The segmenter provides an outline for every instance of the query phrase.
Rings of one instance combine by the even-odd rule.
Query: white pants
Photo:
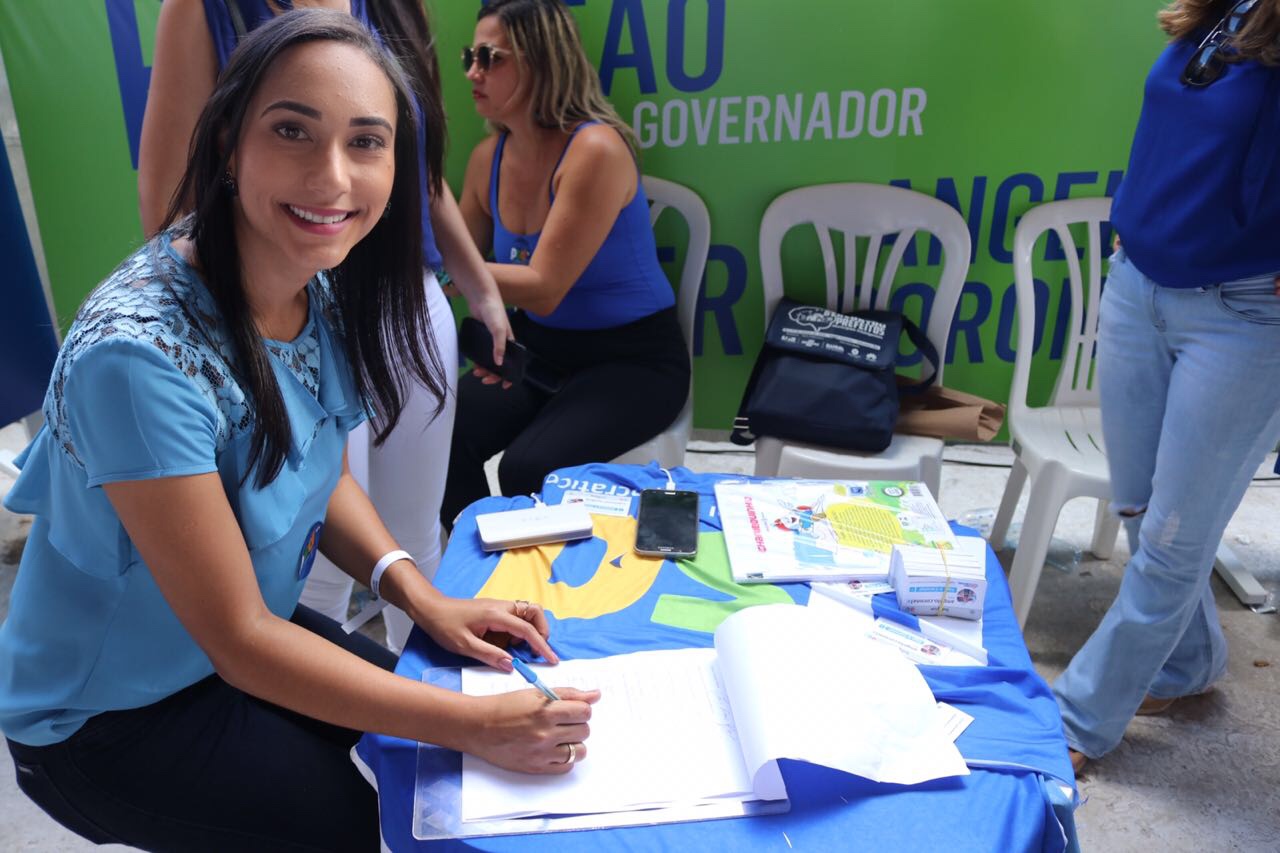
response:
[[[412,384],[399,423],[381,447],[372,447],[367,423],[350,433],[347,448],[350,467],[356,480],[367,491],[379,515],[399,545],[413,556],[422,575],[432,580],[442,555],[442,532],[439,517],[447,470],[455,411],[458,365],[456,328],[451,308],[432,272],[424,274],[428,312],[434,340],[449,386],[445,407],[433,420],[434,398],[421,386]],[[301,603],[340,622],[346,621],[354,580],[321,555],[316,560],[302,593]],[[388,647],[398,654],[403,648],[413,623],[401,609],[389,605],[383,611]]]

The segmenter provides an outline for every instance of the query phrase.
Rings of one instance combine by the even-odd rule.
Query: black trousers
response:
[[[376,791],[362,778],[348,755],[361,733],[308,718],[246,694],[213,675],[151,706],[96,715],[66,741],[45,747],[31,747],[9,741],[20,789],[59,823],[94,843],[119,843],[156,851],[376,851],[380,847]],[[395,656],[363,635],[345,635],[336,622],[300,605],[291,620],[387,670],[394,668]]]
[[[490,494],[483,464],[499,452],[504,452],[497,472],[503,495],[538,493],[545,476],[555,469],[594,462],[607,462],[665,430],[676,418],[689,395],[690,363],[674,307],[619,327],[586,331],[548,329],[517,313],[511,319],[516,338],[538,356],[560,368],[567,378],[560,391],[551,395],[523,383],[504,390],[500,384],[486,385],[470,373],[459,380],[457,409],[441,519],[448,530],[459,512],[471,503]]]

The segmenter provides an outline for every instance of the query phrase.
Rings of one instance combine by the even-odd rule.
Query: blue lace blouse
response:
[[[259,490],[245,470],[254,418],[235,372],[231,347],[214,301],[195,272],[162,234],[127,259],[84,303],[60,351],[43,408],[47,424],[17,461],[23,472],[4,503],[11,511],[35,515],[0,636],[0,729],[13,740],[35,746],[64,741],[95,713],[151,704],[213,673],[213,666],[170,609],[100,486],[106,483],[217,472],[244,537],[265,602],[273,612],[287,619],[296,606],[330,494],[338,480],[347,432],[364,419],[364,409],[349,366],[327,283],[321,276],[308,285],[309,318],[295,341],[265,341],[290,421],[292,440],[283,469],[273,482]]]

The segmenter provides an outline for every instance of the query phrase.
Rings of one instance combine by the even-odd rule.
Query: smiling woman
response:
[[[0,636],[0,717],[22,790],[58,821],[92,841],[181,850],[378,849],[377,800],[347,757],[361,731],[376,731],[464,750],[506,768],[539,773],[567,772],[585,756],[592,692],[565,690],[554,704],[532,690],[491,697],[467,697],[394,676],[391,653],[297,603],[318,551],[406,612],[444,647],[509,671],[511,657],[482,639],[489,630],[520,638],[553,663],[545,616],[535,604],[445,598],[415,570],[349,472],[343,450],[349,431],[371,413],[377,431],[395,426],[409,380],[443,393],[425,325],[416,122],[408,88],[397,65],[349,14],[301,10],[280,16],[248,37],[234,54],[200,118],[178,197],[193,200],[190,216],[171,208],[165,228],[89,295],[63,344],[45,405],[46,426],[21,458],[22,474],[5,501],[9,509],[36,516]]]
[[[263,452],[267,463],[256,472],[261,486],[280,468],[286,443],[282,422],[275,422],[271,376],[258,335],[285,341],[297,334],[307,313],[305,294],[297,285],[325,269],[335,294],[341,294],[344,332],[363,356],[356,372],[361,392],[369,397],[379,437],[390,433],[399,417],[408,373],[441,397],[443,374],[433,347],[421,345],[425,314],[423,294],[409,284],[418,280],[422,262],[416,125],[407,84],[391,59],[373,44],[370,51],[350,42],[306,39],[289,47],[287,60],[270,67],[245,67],[250,59],[234,54],[193,133],[191,159],[163,225],[179,227],[178,251],[194,258],[229,327],[237,357],[247,366],[249,384],[259,409],[251,463]],[[306,221],[305,216],[332,217],[335,209],[345,218],[328,226]],[[189,227],[183,227],[187,198],[196,211]],[[401,354],[392,360],[383,342]]]
[[[186,166],[185,156],[201,109],[241,39],[288,10],[326,8],[348,14],[398,57],[413,92],[412,104],[417,123],[419,186],[423,200],[419,224],[424,268],[417,272],[425,292],[434,349],[441,365],[457,364],[457,339],[454,315],[442,285],[447,282],[466,299],[468,312],[490,330],[495,361],[500,361],[511,331],[500,292],[468,234],[456,201],[442,177],[445,125],[432,27],[419,0],[164,0],[157,23],[156,44],[139,150],[138,181],[141,218],[148,235],[158,231]],[[379,513],[425,577],[431,579],[442,555],[443,540],[439,517],[456,397],[456,370],[438,371],[450,389],[443,396],[413,380],[404,389],[400,420],[394,429],[371,438],[367,424],[354,429],[348,441],[349,462],[358,483],[367,489]],[[322,555],[308,578],[300,601],[337,621],[346,620],[354,582]],[[395,651],[403,647],[413,623],[398,607],[384,608],[387,646]],[[309,219],[328,220],[343,211],[317,216],[313,209]],[[193,199],[181,197],[183,210],[190,210]]]
[[[238,188],[236,238],[245,271],[275,268],[273,274],[288,281],[304,280],[319,269],[334,269],[374,227],[387,209],[395,176],[394,145],[397,101],[385,75],[354,46],[313,43],[294,47],[289,62],[278,65],[264,79],[248,110],[235,152],[228,162],[227,174]],[[298,318],[282,327],[296,334],[306,313],[304,301]],[[313,93],[306,103],[289,98],[288,94],[304,90]],[[261,315],[266,305],[254,305],[255,313]]]

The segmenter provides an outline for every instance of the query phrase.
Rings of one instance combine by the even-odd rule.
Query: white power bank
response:
[[[476,524],[483,550],[491,551],[585,538],[592,536],[592,518],[582,503],[550,505],[540,505],[528,508],[476,515]]]

